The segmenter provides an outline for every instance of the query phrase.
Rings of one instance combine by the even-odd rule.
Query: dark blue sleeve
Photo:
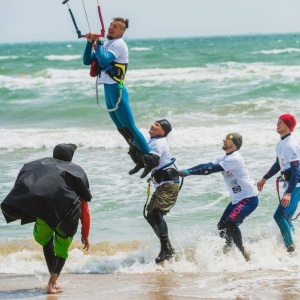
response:
[[[273,176],[279,171],[280,171],[280,167],[279,162],[277,157],[276,161],[270,169],[263,177],[263,178],[267,180]]]
[[[91,64],[95,59],[96,57],[94,51],[92,50],[93,44],[94,43],[88,42],[87,42],[85,50],[83,56],[83,61],[84,65],[91,65]]]
[[[210,162],[211,163],[204,164],[200,164],[191,168],[188,169],[188,170],[191,175],[210,175],[208,174],[219,172],[224,171],[224,170],[220,164],[214,164]]]
[[[300,177],[300,166],[299,161],[293,161],[290,163],[291,167],[291,176],[289,182],[288,189],[287,187],[286,193],[292,193],[292,192],[296,186],[299,181]]]

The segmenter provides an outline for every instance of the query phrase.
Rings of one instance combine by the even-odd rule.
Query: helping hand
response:
[[[192,174],[188,171],[190,170],[184,169],[186,170],[180,170],[179,172],[179,176],[185,177],[190,175]]]

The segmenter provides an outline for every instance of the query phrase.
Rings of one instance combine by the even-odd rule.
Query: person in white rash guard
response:
[[[226,154],[216,158],[213,162],[198,165],[178,172],[180,176],[199,175],[207,175],[218,172],[221,172],[231,197],[231,201],[226,208],[218,224],[218,228],[220,236],[225,239],[224,253],[228,252],[232,246],[232,240],[244,257],[246,261],[250,260],[250,255],[245,249],[243,245],[242,236],[239,225],[243,223],[243,220],[253,212],[258,205],[258,192],[254,181],[250,176],[246,165],[241,155],[238,151],[242,145],[242,136],[238,133],[229,133],[223,140],[223,145],[222,149],[226,152]]]
[[[279,117],[277,124],[277,132],[281,137],[276,146],[276,161],[268,172],[257,182],[258,190],[262,191],[263,187],[267,180],[273,176],[281,170],[282,179],[284,183],[283,187],[284,193],[276,210],[274,216],[274,218],[281,232],[287,252],[294,252],[294,247],[292,235],[294,231],[294,227],[292,223],[292,218],[297,208],[300,198],[300,148],[299,144],[291,134],[296,125],[296,118],[290,114],[284,114]]]
[[[159,254],[155,260],[156,263],[160,263],[173,257],[175,252],[170,242],[168,232],[168,227],[164,217],[176,203],[179,191],[179,177],[177,168],[175,164],[175,160],[171,155],[168,141],[166,137],[171,132],[172,127],[169,121],[165,119],[158,120],[152,124],[149,131],[150,137],[148,144],[150,148],[149,154],[144,154],[138,150],[135,155],[151,172],[151,178],[147,180],[152,180],[154,184],[155,190],[146,208],[147,214],[144,211],[144,216],[156,234],[160,241],[161,247]]]

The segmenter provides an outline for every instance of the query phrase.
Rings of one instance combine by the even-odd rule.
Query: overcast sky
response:
[[[167,0],[99,0],[106,28],[106,32],[112,17],[122,17],[130,19],[130,26],[125,37],[131,39],[150,38],[179,37],[223,35],[278,33],[300,32],[300,0]],[[63,5],[61,0],[0,0],[0,43],[16,42],[77,40],[77,36],[69,14],[67,4]],[[90,32],[84,13],[82,0],[70,0],[68,4],[72,10],[79,28],[84,33]],[[84,0],[92,33],[93,32],[100,32],[100,25],[97,13],[97,0]]]

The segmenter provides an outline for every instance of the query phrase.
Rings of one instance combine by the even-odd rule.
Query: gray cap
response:
[[[243,141],[242,136],[238,133],[234,133],[236,132],[227,134],[226,138],[230,138],[236,146],[238,150],[241,148]]]

